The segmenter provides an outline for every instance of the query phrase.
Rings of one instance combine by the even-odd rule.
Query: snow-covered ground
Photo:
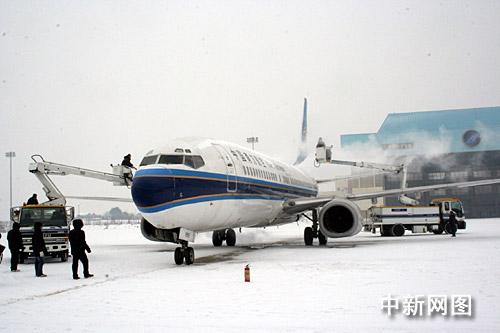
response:
[[[173,261],[174,245],[151,242],[143,238],[138,228],[129,226],[111,227],[85,226],[87,240],[93,251],[89,256],[92,279],[72,280],[71,261],[63,263],[56,259],[50,260],[43,266],[48,278],[34,278],[33,259],[21,265],[19,273],[10,273],[10,252],[6,249],[0,269],[0,332],[40,331],[120,331],[125,332],[148,331],[371,331],[455,331],[500,332],[500,219],[468,220],[468,230],[458,232],[456,239],[447,235],[409,234],[399,238],[385,238],[365,232],[351,238],[336,240],[330,239],[327,247],[304,247],[302,237],[304,224],[293,224],[277,228],[242,230],[235,248],[211,246],[211,234],[200,234],[194,244],[197,260],[193,266],[176,266]],[[448,315],[428,315],[426,311],[420,316],[407,316],[403,312],[405,297],[420,295],[427,310],[427,296],[440,295],[448,298]],[[472,295],[472,316],[451,316],[452,295]],[[391,317],[381,306],[382,299],[390,294],[399,301],[400,310],[394,310]],[[251,266],[251,283],[244,283],[244,268],[249,262]],[[0,243],[7,245],[4,233]]]

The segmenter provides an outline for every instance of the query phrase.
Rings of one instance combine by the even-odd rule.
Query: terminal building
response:
[[[404,164],[407,168],[407,187],[496,178],[500,178],[500,107],[481,108],[389,114],[377,133],[341,135],[341,146],[343,150],[354,152],[365,151],[385,158],[384,163],[399,165]],[[426,205],[435,198],[455,197],[462,200],[467,218],[477,218],[500,217],[500,184],[461,188],[432,191],[409,196],[418,199],[421,205]],[[391,189],[400,187],[401,176],[394,174],[362,177],[358,179],[350,180],[345,190],[352,193],[363,192],[375,189]],[[386,197],[377,205],[396,206],[401,205],[396,197]]]

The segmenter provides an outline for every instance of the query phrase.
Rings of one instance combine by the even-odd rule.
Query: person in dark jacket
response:
[[[80,260],[83,265],[84,278],[89,278],[94,275],[89,273],[89,264],[87,256],[85,252],[91,253],[91,249],[86,242],[85,237],[85,233],[82,229],[83,225],[83,221],[80,219],[75,219],[73,222],[74,229],[70,231],[69,235],[69,239],[71,248],[71,253],[73,256],[73,263],[72,267],[73,275],[73,279],[79,279],[78,272],[78,264]]]
[[[130,169],[125,168],[124,173],[125,180],[126,179],[133,180],[133,175],[131,169],[135,169],[135,168],[131,161],[131,155],[130,153],[125,156],[124,157],[122,162],[121,165],[124,166],[128,167]]]
[[[0,264],[1,264],[3,257],[3,252],[5,249],[5,245],[4,247],[1,243],[0,246]],[[2,237],[0,232],[0,238]]]
[[[37,194],[35,192],[32,196],[32,197],[29,198],[27,202],[27,205],[38,205],[39,203],[37,198]]]
[[[11,255],[11,272],[20,272],[17,268],[19,261],[19,255],[23,248],[23,243],[22,236],[20,230],[20,223],[14,223],[12,229],[8,232],[7,237],[8,242]]]
[[[125,156],[124,157],[122,162],[121,165],[126,166],[128,166],[130,168],[134,168],[134,166],[131,161],[131,155],[130,153]]]
[[[35,258],[35,272],[37,277],[44,277],[48,276],[43,273],[44,256],[48,256],[48,253],[43,236],[42,229],[42,225],[40,222],[36,222],[34,226],[34,233],[32,237],[32,241],[33,251]]]
[[[452,237],[456,237],[457,227],[457,223],[455,215],[455,212],[452,210],[450,210],[449,219],[449,231],[452,235]]]

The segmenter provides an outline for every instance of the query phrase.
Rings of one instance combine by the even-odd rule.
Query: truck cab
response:
[[[26,206],[14,207],[11,210],[11,220],[20,224],[20,230],[23,240],[23,250],[20,256],[20,262],[23,263],[29,256],[33,256],[32,237],[34,233],[34,224],[39,221],[42,225],[42,231],[47,249],[51,257],[59,257],[63,262],[68,260],[69,250],[69,244],[68,237],[70,224],[74,217],[74,208],[61,205],[24,205]]]
[[[446,221],[449,219],[449,215],[451,210],[453,210],[456,216],[457,224],[458,229],[466,229],[465,215],[462,203],[459,199],[453,198],[440,198],[438,199],[434,199],[430,202],[429,206],[438,206],[440,211],[440,216],[441,220]]]

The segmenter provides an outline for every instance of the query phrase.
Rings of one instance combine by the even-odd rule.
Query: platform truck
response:
[[[455,213],[458,229],[466,229],[466,224],[463,206],[459,199],[453,198],[433,199],[429,206],[402,206],[386,207],[374,206],[369,208],[367,212],[367,219],[364,225],[364,230],[375,233],[378,228],[382,236],[403,236],[406,230],[416,233],[424,233],[431,232],[435,234],[440,234],[444,232],[450,233],[448,221],[451,209]]]

